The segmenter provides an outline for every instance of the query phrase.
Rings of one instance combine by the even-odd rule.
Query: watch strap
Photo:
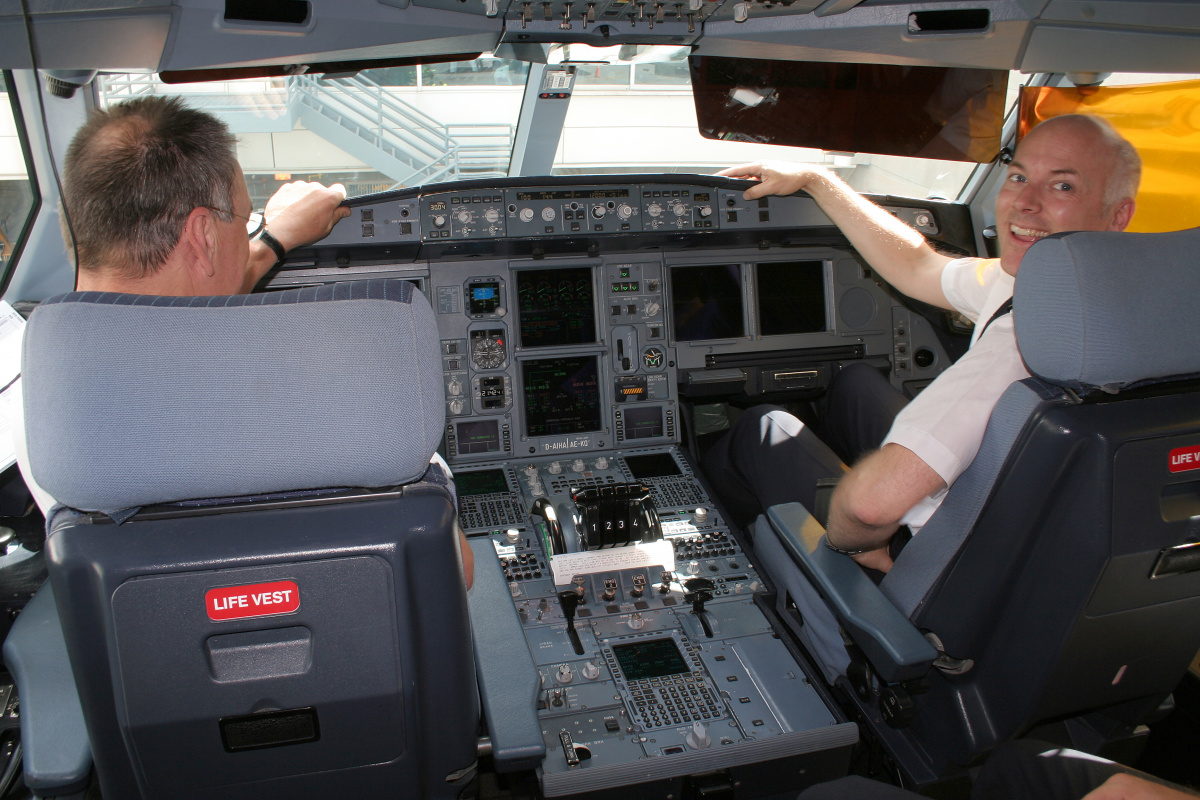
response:
[[[258,240],[265,244],[276,254],[277,258],[275,267],[285,259],[287,252],[283,246],[269,231],[265,226],[258,236]]]

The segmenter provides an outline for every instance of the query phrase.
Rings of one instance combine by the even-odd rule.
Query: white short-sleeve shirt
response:
[[[942,274],[942,289],[951,305],[977,324],[968,352],[924,389],[897,417],[883,444],[896,443],[910,450],[942,477],[948,488],[970,464],[979,449],[988,420],[1001,395],[1011,383],[1029,376],[1016,345],[1012,314],[1006,314],[987,324],[995,312],[1012,296],[1014,279],[1002,270],[998,259],[967,258],[949,262]],[[927,522],[944,497],[945,489],[920,501],[901,519],[914,533]]]

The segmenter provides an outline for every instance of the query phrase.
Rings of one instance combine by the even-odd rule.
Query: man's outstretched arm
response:
[[[920,234],[878,206],[862,197],[831,171],[820,165],[780,162],[756,162],[723,170],[716,174],[727,177],[755,179],[761,182],[746,191],[743,196],[749,200],[772,194],[789,195],[803,190],[811,195],[821,208],[842,231],[865,260],[890,283],[907,296],[947,309],[952,308],[941,287],[942,270],[951,259],[934,251]]]
[[[905,514],[922,499],[945,488],[945,481],[927,464],[909,449],[897,444],[889,443],[867,456],[845,475],[839,483],[832,498],[826,536],[830,544],[843,550],[869,550],[853,558],[865,567],[887,572],[892,567],[892,560],[886,548]]]
[[[347,194],[341,183],[326,187],[320,183],[295,181],[280,188],[267,203],[264,213],[269,231],[287,251],[318,241],[328,235],[336,223],[350,214],[350,208],[341,205]],[[277,261],[277,253],[260,241],[251,242],[245,278],[242,289],[243,293],[249,293]]]

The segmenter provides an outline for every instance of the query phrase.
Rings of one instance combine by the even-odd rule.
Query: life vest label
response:
[[[211,620],[219,621],[294,613],[299,607],[299,587],[294,581],[279,581],[275,582],[210,589],[205,596],[206,611]]]
[[[1200,469],[1200,445],[1178,448],[1171,450],[1169,456],[1169,468],[1170,472],[1175,473],[1193,470]]]

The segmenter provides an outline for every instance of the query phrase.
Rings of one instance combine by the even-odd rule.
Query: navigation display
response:
[[[689,668],[674,641],[669,638],[665,638],[622,644],[615,644],[611,648],[628,682],[637,680],[690,672]]]
[[[602,430],[598,358],[594,355],[530,360],[522,362],[522,369],[526,433],[530,436],[542,436],[581,433]]]
[[[460,496],[500,493],[510,491],[502,469],[493,469],[472,472],[460,472],[455,474],[455,483],[457,491]]]
[[[756,264],[759,333],[764,336],[824,332],[828,329],[826,311],[826,297],[823,261],[787,261]]]
[[[742,298],[741,267],[737,265],[674,266],[669,270],[675,341],[703,341],[741,337],[745,335]]]
[[[591,268],[523,270],[515,272],[518,298],[520,343],[522,347],[527,348],[588,344],[596,341],[596,323]]]

